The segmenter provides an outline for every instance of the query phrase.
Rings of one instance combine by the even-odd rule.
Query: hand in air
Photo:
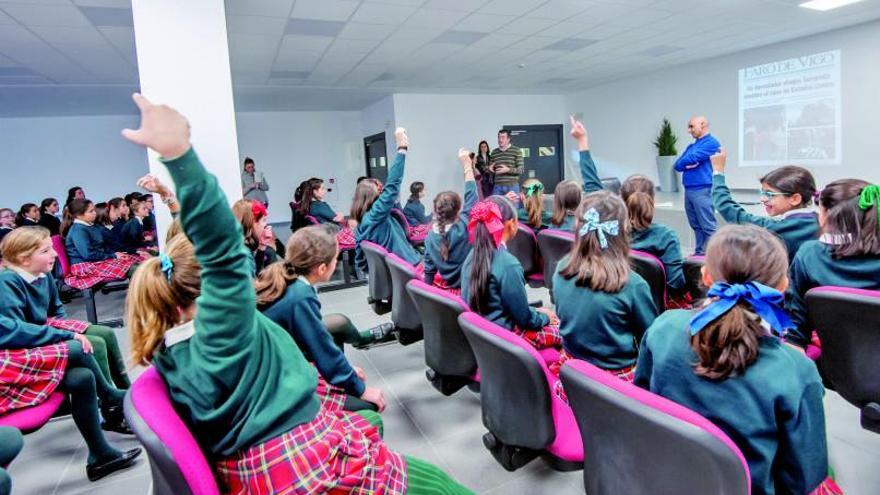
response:
[[[578,143],[579,152],[589,149],[588,137],[587,132],[582,122],[578,121],[574,117],[570,115],[570,121],[571,129],[570,134]]]
[[[398,148],[408,146],[408,138],[407,133],[405,128],[399,127],[394,132],[396,143]]]
[[[190,147],[190,131],[188,122],[181,114],[166,105],[154,105],[138,92],[132,96],[141,113],[141,126],[136,130],[124,129],[121,134],[127,139],[139,145],[151,148],[165,158],[176,158],[187,152]]]
[[[710,157],[711,164],[714,171],[719,172],[724,172],[726,164],[726,152],[722,147],[717,152]]]
[[[464,166],[468,166],[468,167],[472,166],[472,161],[470,156],[471,152],[465,148],[460,148],[458,151],[458,159],[460,163]]]

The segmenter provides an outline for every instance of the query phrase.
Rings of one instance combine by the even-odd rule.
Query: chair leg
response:
[[[84,291],[87,319],[91,324],[98,324],[97,312],[96,308],[95,293],[93,289],[89,288]]]

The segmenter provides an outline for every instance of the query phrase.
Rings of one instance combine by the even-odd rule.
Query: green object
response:
[[[542,183],[536,182],[525,187],[525,196],[530,197],[534,195],[542,192],[544,187]]]
[[[657,149],[659,156],[677,156],[677,152],[676,148],[677,138],[674,133],[671,125],[668,119],[664,118],[660,133],[653,143]]]
[[[872,207],[872,206],[877,207],[878,217],[878,224],[880,224],[880,186],[876,185],[869,185],[864,188],[861,193],[859,199],[859,208],[866,211]]]
[[[444,472],[435,466],[419,459],[405,455],[407,466],[407,487],[406,491],[407,495],[472,495],[474,492],[461,485]]]

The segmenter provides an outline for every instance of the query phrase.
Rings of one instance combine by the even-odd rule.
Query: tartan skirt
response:
[[[523,330],[515,326],[513,332],[525,339],[537,349],[556,348],[561,348],[562,344],[562,340],[558,327],[548,325],[539,330]]]
[[[844,492],[842,490],[836,483],[834,479],[829,476],[814,490],[809,495],[843,495]]]
[[[298,426],[285,434],[215,462],[214,469],[224,493],[258,495],[263,494],[398,495],[406,492],[406,462],[402,456],[390,450],[379,435],[378,429],[361,416],[351,412],[330,410],[322,404],[322,408],[314,420]]]
[[[110,259],[97,262],[90,262],[78,263],[71,266],[70,273],[65,279],[65,283],[71,287],[81,290],[87,289],[104,282],[125,279],[128,272],[137,261],[134,257],[127,259]]]
[[[603,369],[622,380],[629,383],[634,383],[636,365],[619,369]],[[575,358],[568,353],[564,348],[560,353],[559,361],[548,366],[551,372],[558,377],[563,364],[567,361]],[[553,390],[556,396],[565,402],[568,403],[566,394],[561,381],[557,381],[554,385]]]
[[[80,334],[85,332],[91,324],[83,321],[70,319],[65,319],[54,317],[49,317],[46,322],[47,325],[53,328],[74,332]]]
[[[354,233],[349,227],[345,226],[341,226],[339,230],[336,235],[337,242],[340,250],[355,249],[355,242]]]
[[[431,224],[425,224],[421,225],[409,226],[409,237],[412,242],[423,242],[427,236],[431,229]]]
[[[461,295],[461,287],[457,288],[449,287],[445,279],[437,272],[434,277],[433,285],[452,294],[459,296]]]
[[[65,342],[35,348],[11,350],[0,350],[0,416],[13,410],[34,406],[44,402],[57,388],[64,376],[68,359],[69,349]]]

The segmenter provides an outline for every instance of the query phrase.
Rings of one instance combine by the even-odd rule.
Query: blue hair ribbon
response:
[[[601,249],[608,248],[608,243],[606,234],[613,236],[619,235],[619,221],[612,220],[601,222],[599,214],[595,208],[591,208],[584,213],[582,220],[584,222],[579,230],[579,236],[583,237],[591,232],[596,231]]]
[[[705,327],[725,314],[739,302],[744,301],[749,303],[755,313],[768,323],[772,330],[780,337],[786,329],[793,327],[791,320],[783,308],[784,298],[783,294],[774,288],[755,282],[750,282],[743,284],[731,284],[723,282],[716,282],[710,289],[706,296],[717,299],[707,306],[693,317],[690,321],[690,334],[694,335],[702,331]]]
[[[160,256],[161,268],[160,266],[161,271],[166,277],[169,283],[171,283],[172,276],[173,270],[174,265],[172,259],[165,253],[161,253]]]

